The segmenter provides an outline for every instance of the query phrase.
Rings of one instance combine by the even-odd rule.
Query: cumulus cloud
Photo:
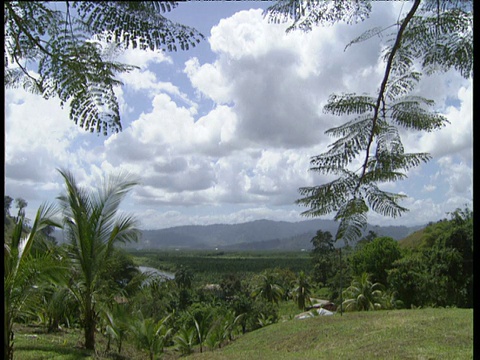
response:
[[[316,28],[309,33],[297,32],[285,33],[286,24],[269,24],[260,10],[242,11],[220,21],[211,30],[208,40],[213,59],[202,63],[202,55],[192,50],[190,59],[179,63],[174,55],[154,52],[127,51],[120,60],[140,67],[120,77],[125,87],[117,89],[122,111],[123,131],[106,138],[85,134],[68,120],[68,113],[55,103],[27,94],[21,90],[8,90],[6,112],[6,187],[15,196],[40,194],[54,198],[61,188],[61,180],[55,170],[58,166],[70,168],[84,185],[96,184],[103,175],[125,169],[141,178],[141,183],[125,201],[142,221],[142,227],[153,228],[189,224],[234,223],[262,218],[292,221],[301,220],[300,212],[306,210],[293,204],[299,198],[298,188],[324,183],[332,179],[309,171],[311,157],[325,151],[332,141],[324,131],[345,122],[345,118],[323,114],[322,110],[330,94],[343,92],[374,93],[383,77],[384,64],[378,58],[384,38],[372,39],[345,49],[346,44],[371,26],[389,25],[397,20],[401,5],[393,4],[394,10],[386,3],[375,4],[371,21],[354,26],[342,24]],[[400,219],[388,219],[372,213],[369,220],[380,224],[419,223],[438,218],[472,198],[472,82],[459,79],[457,74],[450,73],[424,79],[420,85],[422,95],[436,99],[436,110],[447,116],[451,124],[439,131],[430,133],[402,132],[407,152],[426,151],[433,155],[434,161],[410,172],[408,181],[384,185],[389,190],[408,194],[404,205],[411,210]]]

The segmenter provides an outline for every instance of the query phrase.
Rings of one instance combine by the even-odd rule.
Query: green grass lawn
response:
[[[224,348],[213,352],[192,355],[187,359],[343,359],[473,359],[473,310],[459,309],[419,309],[417,310],[404,310],[346,313],[301,320],[293,320],[272,325],[247,334]]]
[[[263,328],[239,337],[229,345],[215,351],[205,350],[203,354],[196,353],[185,358],[190,359],[246,359],[250,360],[265,359],[445,359],[473,359],[473,309],[424,309],[346,313],[301,320],[289,320],[290,316],[282,316],[280,322]],[[147,355],[136,350],[133,344],[126,342],[121,356],[116,355],[114,343],[109,354],[104,353],[106,343],[104,337],[97,335],[97,355],[90,353],[81,348],[82,332],[78,330],[70,330],[53,334],[46,334],[38,328],[26,327],[17,327],[15,341],[15,359],[49,359],[66,360],[89,359],[148,359]],[[180,358],[180,355],[168,349],[165,359]],[[293,312],[295,309],[283,309],[284,313]]]

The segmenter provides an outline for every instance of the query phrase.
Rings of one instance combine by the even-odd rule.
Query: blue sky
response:
[[[75,126],[68,118],[68,108],[62,109],[56,99],[46,100],[18,89],[6,89],[5,195],[27,199],[27,216],[31,218],[41,202],[53,202],[63,190],[63,183],[55,168],[69,168],[84,186],[96,186],[104,175],[124,169],[138,176],[141,181],[124,202],[121,210],[133,213],[140,219],[142,228],[151,229],[190,224],[234,223],[260,219],[294,221],[305,220],[299,214],[306,209],[295,204],[299,187],[317,185],[330,179],[308,171],[310,157],[324,152],[333,139],[324,134],[325,130],[341,124],[345,119],[324,114],[322,110],[330,94],[343,92],[374,93],[382,78],[384,63],[378,58],[385,38],[376,37],[344,50],[345,45],[368,28],[393,24],[409,7],[401,2],[373,2],[373,11],[368,21],[355,25],[340,24],[316,28],[308,33],[294,32],[285,34],[286,24],[269,24],[261,13],[268,3],[259,1],[194,1],[181,4],[166,17],[202,31],[206,38],[198,47],[182,52],[171,53],[127,51],[117,59],[137,66],[141,69],[119,76],[124,85],[116,90],[121,105],[123,132],[106,137],[89,134]],[[408,179],[397,183],[381,184],[382,189],[408,195],[402,205],[411,210],[400,218],[392,219],[369,212],[369,222],[378,225],[417,225],[445,218],[446,213],[473,203],[473,139],[472,82],[452,71],[423,78],[416,91],[423,96],[435,100],[435,110],[448,117],[450,124],[435,133],[401,132],[406,152],[429,152],[433,158],[430,162],[407,172]]]

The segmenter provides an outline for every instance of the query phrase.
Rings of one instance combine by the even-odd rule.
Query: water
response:
[[[175,278],[174,274],[172,273],[167,272],[163,271],[150,267],[143,266],[139,266],[139,270],[143,273],[149,273],[155,276],[159,276],[165,279],[172,280]]]

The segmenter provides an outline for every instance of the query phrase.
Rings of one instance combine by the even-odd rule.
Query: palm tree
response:
[[[273,302],[277,304],[280,299],[282,298],[284,291],[281,286],[277,284],[273,276],[269,274],[265,275],[260,275],[261,282],[254,290],[252,293],[252,297],[256,298],[261,297],[269,302]]]
[[[202,317],[197,322],[197,318],[193,315],[191,315],[194,322],[198,342],[200,346],[200,353],[204,352],[203,351],[203,346],[204,344],[210,329],[210,318],[212,314],[208,313],[207,315]]]
[[[179,329],[174,338],[174,341],[176,349],[177,350],[183,354],[181,355],[187,355],[192,353],[195,340],[196,330],[194,327],[188,327],[185,323],[182,328]]]
[[[117,242],[137,241],[140,232],[136,227],[136,220],[130,215],[117,215],[120,204],[128,192],[137,182],[126,173],[122,173],[117,176],[112,176],[105,180],[102,188],[95,192],[90,192],[83,188],[79,187],[71,173],[65,170],[59,170],[65,181],[66,193],[58,197],[64,214],[64,226],[74,270],[78,275],[77,281],[70,283],[69,287],[80,306],[83,324],[85,340],[85,347],[90,350],[95,350],[95,331],[97,320],[97,303],[101,302],[102,288],[102,279],[101,275],[106,276],[105,268]]]
[[[129,330],[130,321],[131,319],[129,310],[126,304],[120,303],[114,303],[109,309],[107,308],[102,311],[102,317],[106,323],[105,330],[108,337],[107,350],[109,352],[110,344],[110,340],[113,338],[117,343],[117,350],[118,354],[121,354],[123,341],[125,338]]]
[[[311,290],[311,286],[303,270],[299,274],[293,294],[299,309],[301,310],[305,310],[306,306],[310,301]]]
[[[62,227],[54,219],[58,209],[50,205],[42,205],[38,210],[33,224],[28,233],[24,237],[25,225],[24,227],[25,220],[24,215],[18,217],[10,238],[4,237],[4,359],[8,360],[13,359],[13,324],[18,314],[22,311],[22,307],[30,296],[36,291],[38,282],[44,278],[48,278],[56,275],[60,266],[59,262],[54,260],[49,252],[45,253],[39,253],[34,257],[30,251],[34,243],[38,238],[44,228],[48,226]]]
[[[370,274],[365,272],[353,278],[351,285],[344,291],[344,297],[346,300],[342,303],[346,311],[376,310],[382,308],[383,289],[383,285],[379,283],[372,283]]]
[[[149,359],[153,360],[156,354],[163,352],[166,343],[172,331],[172,328],[166,324],[171,316],[171,314],[156,322],[153,318],[144,318],[140,310],[137,317],[139,318],[133,323],[131,328],[136,340],[137,346],[140,349],[146,350],[149,355]]]

